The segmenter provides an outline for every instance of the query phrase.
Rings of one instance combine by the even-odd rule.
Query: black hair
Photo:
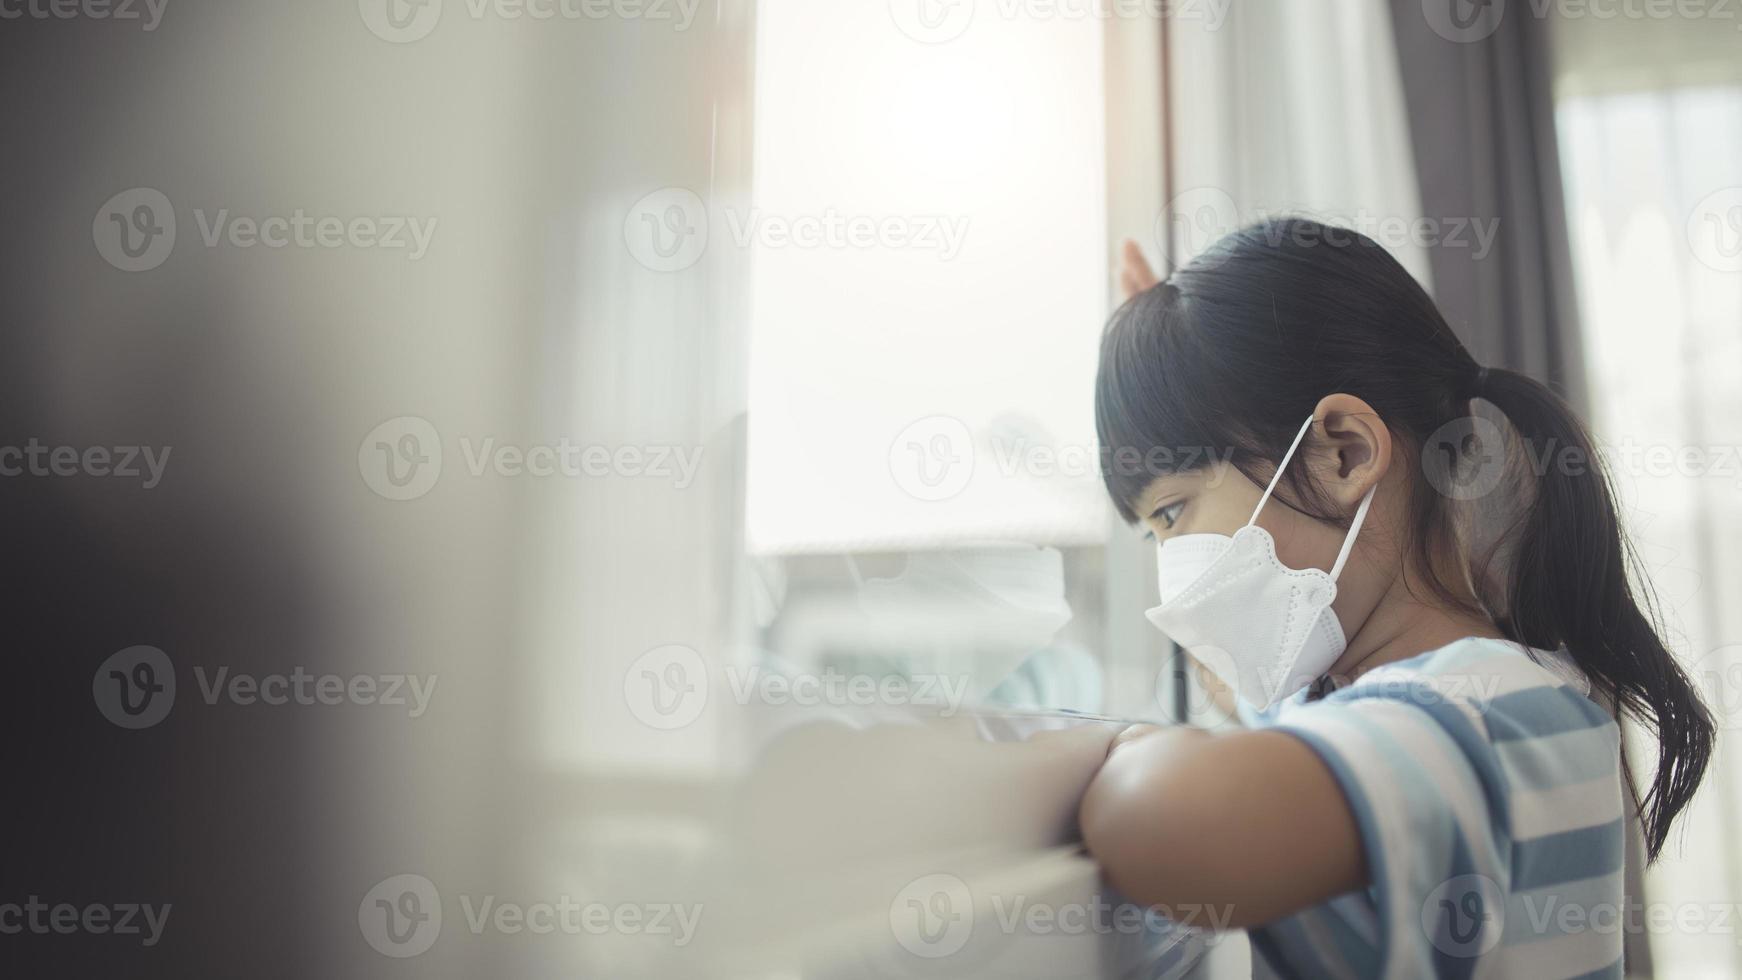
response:
[[[1581,420],[1559,395],[1522,373],[1478,366],[1420,285],[1385,249],[1360,233],[1304,219],[1278,219],[1229,234],[1162,283],[1135,296],[1115,313],[1102,339],[1095,405],[1104,482],[1122,518],[1135,523],[1137,500],[1156,476],[1224,460],[1258,485],[1266,484],[1295,434],[1323,397],[1341,391],[1361,398],[1376,410],[1413,473],[1409,504],[1411,567],[1443,603],[1490,618],[1506,637],[1532,648],[1566,651],[1591,679],[1595,693],[1646,727],[1659,741],[1654,779],[1638,806],[1651,859],[1659,854],[1674,818],[1687,806],[1704,776],[1714,737],[1713,722],[1695,687],[1667,649],[1628,575],[1637,568],[1623,535],[1606,471]],[[1504,454],[1507,485],[1523,491],[1504,532],[1480,550],[1472,543],[1468,516],[1443,481],[1434,479],[1437,451],[1469,454],[1481,440],[1446,438],[1473,418],[1472,399],[1479,397],[1499,410],[1513,429],[1508,439],[1554,454],[1548,467],[1519,468],[1517,451]],[[1346,527],[1347,520],[1314,483],[1307,467],[1289,467],[1274,499],[1317,519]],[[1453,591],[1433,561],[1438,555],[1462,555],[1471,592]]]

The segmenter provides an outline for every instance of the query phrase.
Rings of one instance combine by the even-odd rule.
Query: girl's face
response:
[[[1392,444],[1389,431],[1366,402],[1345,393],[1324,398],[1315,409],[1313,429],[1288,464],[1290,470],[1301,466],[1323,495],[1351,517],[1368,489],[1377,487],[1368,516],[1338,581],[1332,606],[1346,637],[1354,638],[1393,581],[1398,548],[1392,532],[1400,496],[1408,493],[1405,467],[1391,467]],[[1225,461],[1201,469],[1154,478],[1133,506],[1147,532],[1158,541],[1198,532],[1231,536],[1248,523],[1264,489]],[[1274,539],[1277,557],[1289,568],[1330,570],[1348,533],[1344,527],[1295,511],[1273,493],[1256,520]]]
[[[1264,491],[1238,470],[1223,461],[1204,469],[1158,477],[1141,493],[1136,510],[1147,533],[1158,542],[1181,535],[1199,533],[1231,535],[1247,524]],[[1290,568],[1331,568],[1346,532],[1291,509],[1273,494],[1256,521],[1274,538],[1279,559]],[[1302,458],[1303,449],[1289,465],[1298,466],[1308,461]],[[1358,538],[1356,547],[1358,556],[1362,542]]]

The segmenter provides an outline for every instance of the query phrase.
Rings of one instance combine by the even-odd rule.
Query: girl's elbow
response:
[[[1168,784],[1172,781],[1165,772],[1147,771],[1133,759],[1113,758],[1093,779],[1079,807],[1079,823],[1087,850],[1101,866],[1108,880],[1129,899],[1147,905],[1162,904],[1174,898],[1169,887],[1192,878],[1191,869],[1176,865],[1191,851],[1180,844],[1192,836],[1191,794],[1171,792]]]

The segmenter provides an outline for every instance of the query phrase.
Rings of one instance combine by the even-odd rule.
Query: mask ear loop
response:
[[[1339,554],[1329,574],[1333,583],[1337,580],[1352,550],[1357,535],[1367,517],[1368,511],[1377,488],[1376,484],[1367,491],[1359,505]]]
[[[1359,505],[1336,560],[1329,573],[1330,579],[1335,583],[1351,553],[1357,535],[1367,516],[1377,485],[1367,491]],[[1312,425],[1314,419],[1310,414],[1298,432],[1261,497],[1246,526],[1253,525],[1266,502],[1270,499],[1286,467]]]
[[[1298,432],[1278,467],[1276,472],[1260,499],[1248,522],[1247,526],[1254,524],[1265,503],[1269,500],[1286,467],[1314,421],[1313,416],[1309,415]]]

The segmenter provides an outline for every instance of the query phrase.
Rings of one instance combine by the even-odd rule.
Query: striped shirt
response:
[[[1622,977],[1624,827],[1619,730],[1610,714],[1590,699],[1588,681],[1565,657],[1493,639],[1469,638],[1416,657],[1379,667],[1316,702],[1299,695],[1252,722],[1299,738],[1323,759],[1350,803],[1372,878],[1371,885],[1251,931],[1257,973],[1312,977]]]

